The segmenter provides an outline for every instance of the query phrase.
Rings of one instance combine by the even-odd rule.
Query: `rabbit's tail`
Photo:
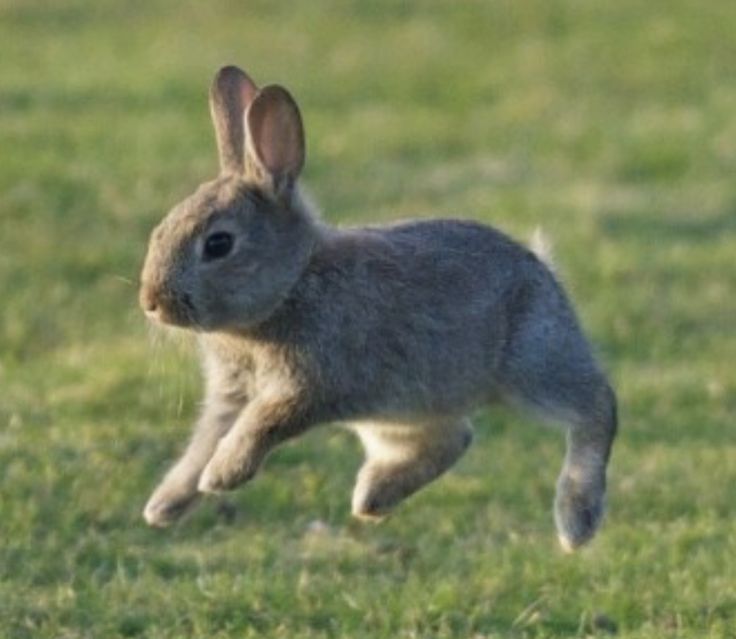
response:
[[[551,239],[543,230],[541,226],[537,226],[532,235],[529,242],[529,248],[536,256],[540,260],[553,272],[556,270],[554,259],[554,251]]]

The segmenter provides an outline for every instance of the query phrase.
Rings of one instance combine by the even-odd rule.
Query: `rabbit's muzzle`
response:
[[[159,323],[177,326],[189,326],[193,321],[190,316],[191,304],[188,299],[179,300],[168,288],[157,283],[144,281],[141,286],[139,296],[140,305],[149,320]]]

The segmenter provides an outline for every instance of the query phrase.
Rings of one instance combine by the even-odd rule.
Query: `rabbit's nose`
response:
[[[146,314],[152,315],[156,313],[158,309],[158,304],[154,301],[150,301],[144,308],[144,312],[145,310]]]
[[[143,311],[148,315],[155,315],[159,307],[158,294],[154,287],[144,285],[141,289],[140,294],[140,304]]]

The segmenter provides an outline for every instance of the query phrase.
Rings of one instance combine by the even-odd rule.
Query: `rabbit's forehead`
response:
[[[161,237],[174,235],[179,236],[183,236],[190,235],[198,231],[206,221],[207,216],[200,206],[196,203],[189,200],[185,200],[173,208],[163,220],[159,227],[158,232]]]
[[[228,206],[242,197],[247,188],[245,182],[238,176],[230,175],[226,175],[201,185],[189,199],[194,205],[209,206]]]
[[[164,219],[161,224],[161,233],[183,236],[196,234],[209,224],[210,220],[229,211],[241,208],[245,198],[241,189],[224,188],[219,184],[208,183],[199,188],[196,192],[175,206]]]

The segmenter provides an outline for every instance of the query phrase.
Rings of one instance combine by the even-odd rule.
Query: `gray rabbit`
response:
[[[356,517],[378,518],[453,465],[472,441],[469,412],[486,403],[505,400],[567,425],[567,454],[556,489],[555,518],[562,548],[572,550],[591,539],[603,515],[607,464],[617,427],[615,395],[594,359],[565,293],[548,267],[535,254],[494,229],[471,221],[445,220],[415,221],[377,228],[336,229],[320,222],[296,184],[305,159],[304,133],[298,105],[283,87],[272,85],[259,89],[243,71],[230,65],[218,71],[209,94],[221,165],[220,175],[174,208],[153,232],[142,273],[140,304],[152,321],[193,329],[199,342],[206,381],[205,403],[189,446],[150,498],[143,515],[150,525],[165,526],[179,518],[201,494],[231,490],[253,477],[271,449],[322,422],[344,422],[362,439],[366,457],[353,492],[352,511]]]

